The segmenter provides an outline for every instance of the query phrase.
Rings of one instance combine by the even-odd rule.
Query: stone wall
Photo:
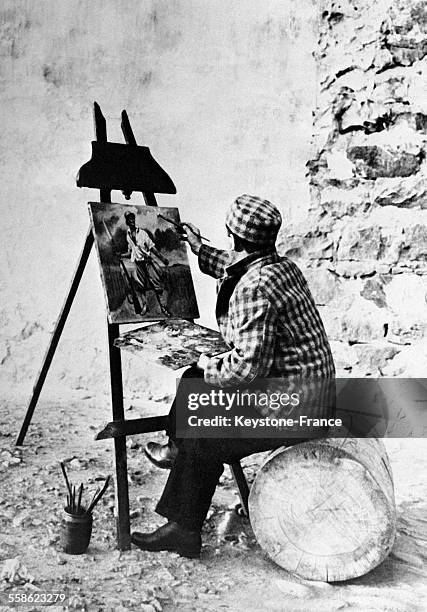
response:
[[[427,169],[426,154],[427,132],[427,6],[425,2],[413,0],[345,0],[341,2],[322,2],[319,6],[319,41],[316,53],[319,75],[319,88],[315,118],[315,154],[307,165],[311,187],[311,208],[306,222],[293,227],[290,235],[283,238],[282,249],[303,264],[323,316],[341,375],[425,376],[427,361]]]

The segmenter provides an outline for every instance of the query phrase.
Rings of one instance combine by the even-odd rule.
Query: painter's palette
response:
[[[221,337],[220,333],[197,324],[184,320],[174,320],[172,321],[162,321],[122,334],[115,342],[115,346],[137,354],[150,362],[165,366],[173,370],[179,369],[196,363],[201,355],[214,356],[226,352],[229,348]]]

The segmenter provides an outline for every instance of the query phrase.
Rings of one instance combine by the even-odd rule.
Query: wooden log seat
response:
[[[386,558],[393,545],[396,529],[396,516],[392,475],[385,447],[381,440],[372,438],[327,439],[313,440],[286,448],[282,446],[269,455],[257,475],[249,495],[249,514],[252,527],[259,545],[281,567],[304,578],[330,582],[351,579],[369,572]]]

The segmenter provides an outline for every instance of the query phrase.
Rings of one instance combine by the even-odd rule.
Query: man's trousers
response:
[[[270,450],[286,445],[293,445],[304,440],[298,439],[239,438],[235,439],[219,438],[183,438],[177,439],[175,434],[176,408],[176,399],[171,408],[169,419],[170,425],[167,432],[170,438],[174,440],[178,447],[178,454],[170,473],[162,495],[156,507],[156,512],[165,517],[170,521],[174,521],[183,527],[193,531],[200,531],[207,514],[213,496],[220,477],[224,469],[224,463],[232,463],[254,453]],[[189,378],[203,378],[203,372],[197,368],[189,368],[182,377]],[[205,383],[208,391],[213,388]]]

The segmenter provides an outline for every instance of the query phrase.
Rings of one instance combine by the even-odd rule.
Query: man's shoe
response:
[[[169,522],[150,533],[133,532],[131,536],[131,542],[140,549],[150,551],[166,551],[175,552],[185,557],[192,558],[199,558],[201,549],[201,537],[200,533],[185,529],[175,522]]]
[[[178,448],[174,442],[170,440],[168,443],[163,445],[155,442],[148,442],[144,450],[146,456],[153,464],[162,469],[171,469],[174,463],[178,453]]]

